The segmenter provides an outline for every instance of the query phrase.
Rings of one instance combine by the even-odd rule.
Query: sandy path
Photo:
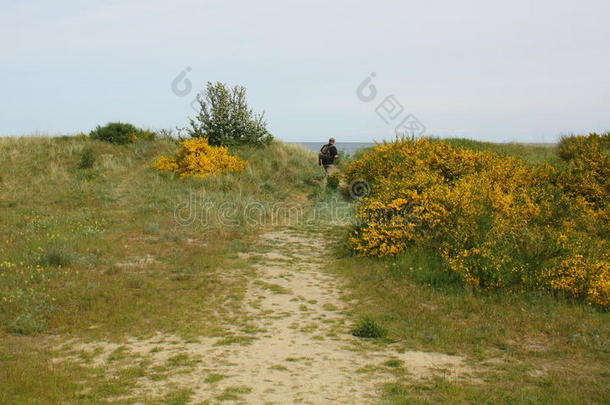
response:
[[[179,338],[160,335],[150,340],[133,340],[122,346],[127,353],[147,359],[152,369],[179,355],[186,359],[196,359],[190,364],[183,364],[183,370],[156,381],[148,376],[141,378],[131,398],[138,399],[156,397],[176,388],[192,389],[191,403],[214,403],[227,400],[248,404],[359,404],[374,403],[379,399],[383,383],[394,381],[396,369],[383,364],[389,360],[402,361],[398,372],[410,374],[417,378],[424,378],[435,373],[454,379],[470,372],[460,357],[436,353],[409,351],[394,344],[381,345],[351,336],[352,321],[344,313],[347,305],[341,298],[341,284],[322,270],[330,262],[321,239],[308,233],[291,230],[263,234],[256,252],[243,253],[242,257],[255,267],[257,276],[250,284],[245,301],[245,315],[240,325],[231,325],[232,335],[223,339],[203,338],[196,342],[183,342]],[[76,350],[95,352],[95,365],[104,365],[112,351],[119,345],[76,344]]]

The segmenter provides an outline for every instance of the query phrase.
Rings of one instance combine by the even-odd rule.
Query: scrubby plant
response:
[[[610,236],[610,132],[600,135],[593,133],[586,136],[575,136],[563,138],[559,145],[559,155],[566,161],[566,165],[558,181],[563,190],[576,199],[581,199],[591,215],[599,218],[605,225],[606,237]]]
[[[10,325],[10,331],[15,334],[20,335],[29,335],[43,332],[47,326],[47,322],[45,318],[40,314],[33,313],[27,312],[22,312]]]
[[[60,267],[65,267],[71,264],[72,259],[69,253],[61,249],[53,247],[45,250],[42,255],[38,263],[43,266]]]
[[[78,165],[79,170],[80,169],[90,169],[94,166],[95,162],[95,156],[93,151],[92,148],[88,147],[83,150]]]
[[[558,146],[558,153],[563,160],[567,161],[592,155],[605,154],[610,153],[610,132],[603,134],[592,133],[586,136],[583,135],[569,136],[562,137]]]
[[[190,119],[190,128],[186,129],[190,136],[196,138],[203,137],[207,138],[210,145],[217,146],[256,145],[268,145],[273,138],[267,129],[263,114],[257,114],[248,106],[246,98],[246,89],[242,86],[229,87],[225,84],[218,82],[214,83],[208,82],[205,92],[199,95],[197,99],[201,110],[195,117]]]
[[[339,188],[340,178],[338,174],[331,174],[333,175],[329,175],[326,180],[327,180],[326,184],[328,188],[335,189]]]
[[[246,166],[246,162],[238,157],[230,155],[227,147],[209,145],[206,138],[195,138],[182,141],[180,149],[175,157],[167,157],[163,156],[157,159],[153,166],[159,170],[175,172],[182,177],[194,177],[203,178],[210,175],[224,172],[239,171],[243,170]]]
[[[146,140],[151,140],[155,138],[155,134],[151,131],[140,129],[131,124],[127,123],[115,122],[117,123],[109,123],[104,126],[97,126],[89,135],[91,139],[104,141],[106,142],[118,144],[126,144],[131,143],[139,139]]]
[[[369,316],[363,316],[359,321],[352,331],[352,335],[357,337],[364,338],[381,338],[387,336],[387,330],[379,324],[379,323]]]
[[[595,174],[603,160],[598,155],[586,165],[578,165],[578,175],[568,181],[574,170],[545,164],[529,165],[520,159],[488,152],[453,147],[440,141],[402,139],[392,143],[382,144],[349,165],[346,174],[346,183],[367,182],[371,192],[357,204],[360,222],[351,239],[354,250],[360,254],[381,257],[402,254],[414,247],[436,252],[445,269],[460,275],[463,281],[477,287],[523,289],[541,289],[564,293],[603,307],[610,307],[610,270],[606,265],[610,243],[607,232],[608,205],[600,202],[610,200],[609,190],[599,186],[594,179],[606,181]],[[569,184],[575,183],[579,190],[573,190]]]

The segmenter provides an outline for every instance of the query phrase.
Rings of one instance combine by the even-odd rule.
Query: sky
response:
[[[192,0],[54,0],[0,0],[0,135],[57,134],[89,132],[96,125],[119,121],[153,129],[184,127],[194,113],[191,102],[208,81],[246,86],[251,107],[265,114],[270,133],[286,141],[322,141],[332,136],[339,142],[390,139],[396,132],[443,137],[461,137],[498,142],[554,142],[563,134],[610,131],[610,3],[606,0],[514,0],[510,1],[454,0],[401,1],[287,0],[230,1]]]

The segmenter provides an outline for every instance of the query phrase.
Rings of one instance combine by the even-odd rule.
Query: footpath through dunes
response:
[[[160,335],[144,340],[133,339],[121,344],[71,342],[71,351],[92,359],[91,364],[104,368],[111,373],[120,374],[135,360],[146,366],[129,395],[115,399],[146,403],[147,399],[160,398],[177,389],[187,393],[188,403],[215,403],[226,400],[247,404],[355,404],[378,403],[384,383],[395,382],[398,373],[417,379],[439,376],[449,379],[471,379],[473,372],[461,357],[429,352],[410,351],[398,343],[381,343],[352,336],[353,320],[348,317],[350,303],[345,300],[345,285],[323,270],[333,262],[328,250],[329,241],[309,228],[291,228],[264,233],[251,251],[240,253],[240,257],[254,268],[239,320],[225,327],[231,332],[224,337],[185,341],[175,336]],[[112,361],[119,349],[126,362]],[[248,273],[233,271],[230,276],[238,277]],[[74,354],[61,358],[75,360]]]

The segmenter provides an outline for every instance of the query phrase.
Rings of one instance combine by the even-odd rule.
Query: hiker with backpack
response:
[[[335,168],[335,160],[339,157],[337,149],[335,145],[335,138],[330,138],[328,143],[324,145],[321,149],[319,154],[319,158],[318,162],[320,166],[323,166],[327,175],[332,174]]]

